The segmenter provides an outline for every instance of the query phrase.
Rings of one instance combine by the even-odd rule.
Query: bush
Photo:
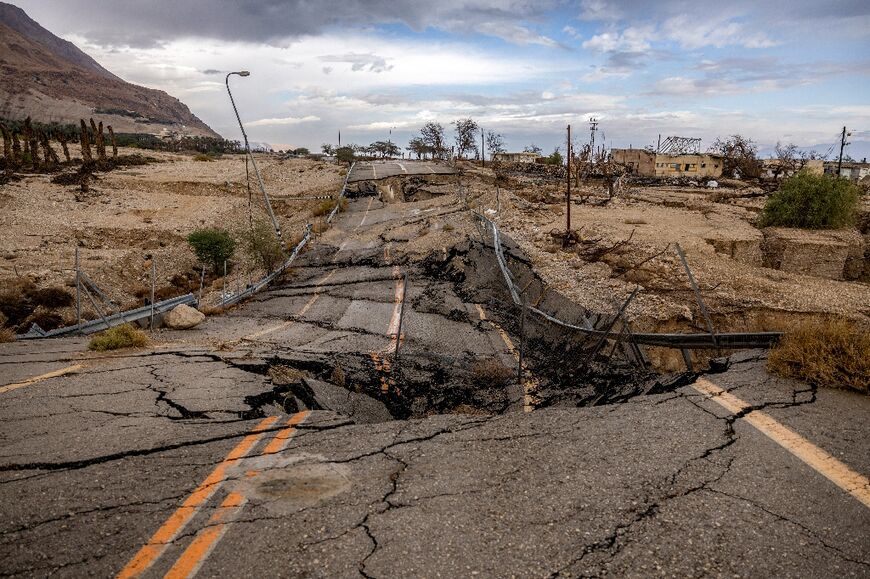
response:
[[[54,308],[70,306],[74,303],[74,296],[62,288],[58,287],[51,287],[38,290],[33,293],[32,300],[35,305],[40,305],[45,307]]]
[[[235,250],[236,242],[227,231],[220,229],[200,229],[191,233],[187,239],[201,263],[211,265],[216,275],[222,275],[225,261],[231,258]]]
[[[284,261],[285,254],[272,226],[264,221],[256,221],[251,229],[241,234],[245,249],[255,262],[271,273]]]
[[[778,345],[770,352],[767,365],[770,371],[781,376],[803,380],[816,385],[838,388],[849,388],[866,394],[870,392],[870,333],[847,320],[833,320],[829,322],[814,321],[802,323],[792,332],[786,334]]]
[[[149,343],[147,335],[143,332],[129,324],[122,325],[113,327],[98,334],[91,339],[88,345],[89,349],[95,351],[103,351],[112,350],[129,347],[143,347]]]
[[[215,160],[211,155],[205,154],[200,153],[200,154],[195,155],[194,159],[195,161],[204,162],[211,162]]]
[[[760,226],[776,226],[812,229],[833,229],[851,226],[855,222],[858,200],[858,188],[846,180],[802,171],[786,180],[781,187],[768,199],[761,217]]]
[[[324,200],[316,205],[313,211],[313,216],[321,216],[329,214],[335,206],[335,202],[331,200]]]

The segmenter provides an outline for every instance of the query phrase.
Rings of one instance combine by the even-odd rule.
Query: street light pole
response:
[[[250,71],[237,71],[226,74],[225,82],[230,100],[243,136],[246,154],[251,161],[257,178],[260,189],[264,197],[266,207],[274,227],[279,240],[283,242],[280,226],[275,216],[259,170],[255,160],[251,152],[247,135],[242,122],[236,105],[229,86],[229,77],[235,75],[246,77],[250,75]]]

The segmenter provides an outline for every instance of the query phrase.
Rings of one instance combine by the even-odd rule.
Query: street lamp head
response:
[[[238,72],[239,76],[245,77],[250,76],[250,72],[246,70],[244,70]]]

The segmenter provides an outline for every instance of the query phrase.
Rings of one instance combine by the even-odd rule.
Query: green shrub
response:
[[[129,324],[119,325],[95,335],[88,344],[89,349],[95,351],[103,351],[112,350],[129,347],[142,347],[148,344],[149,340],[146,334],[140,330],[135,328]]]
[[[802,171],[786,180],[778,190],[767,200],[760,222],[761,227],[776,226],[812,229],[833,229],[851,226],[855,221],[858,199],[858,188],[846,180]]]
[[[274,271],[283,261],[285,257],[281,244],[276,235],[273,227],[265,221],[256,221],[251,229],[242,234],[242,240],[246,251],[253,259],[257,263],[270,273]]]
[[[187,239],[201,263],[211,265],[216,274],[222,275],[225,261],[230,259],[235,250],[236,242],[227,231],[220,229],[206,229],[194,230]]]

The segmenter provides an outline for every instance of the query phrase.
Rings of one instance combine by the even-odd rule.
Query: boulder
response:
[[[164,324],[168,327],[174,329],[187,329],[195,327],[205,319],[205,314],[189,306],[183,304],[177,306],[164,316]]]

